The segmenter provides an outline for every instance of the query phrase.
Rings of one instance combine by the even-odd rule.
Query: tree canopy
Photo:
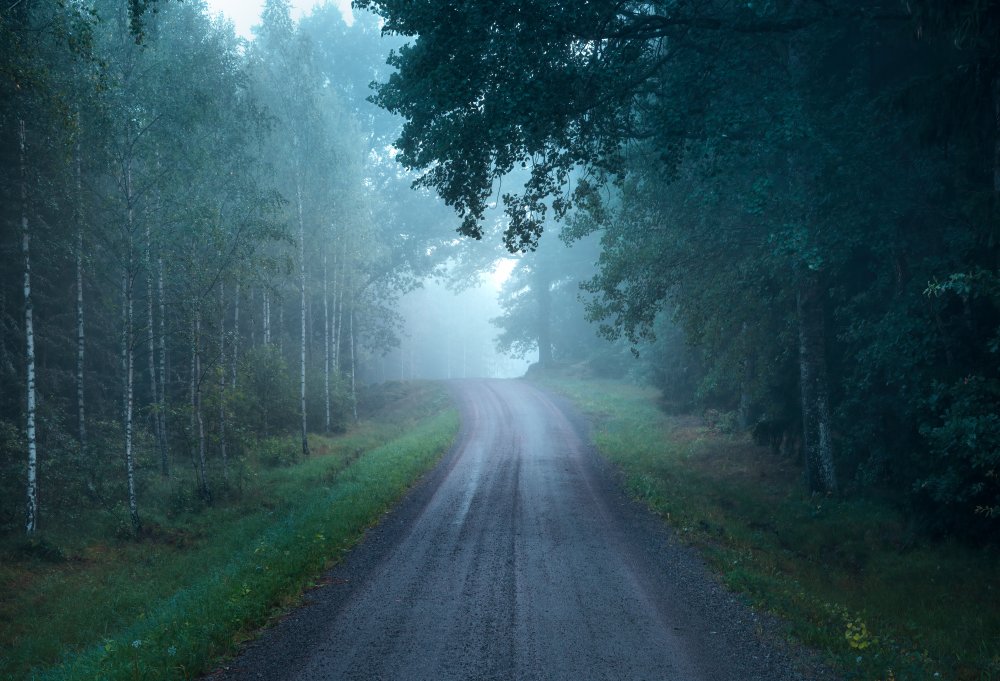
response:
[[[569,235],[600,235],[600,270],[584,287],[594,294],[588,313],[612,339],[623,334],[640,348],[654,339],[664,317],[675,319],[698,355],[701,399],[735,409],[747,425],[801,439],[807,483],[820,493],[879,484],[895,487],[932,526],[994,533],[1000,505],[997,398],[1000,301],[997,297],[1000,199],[1000,49],[1000,3],[925,1],[912,3],[791,0],[776,3],[526,1],[487,3],[366,0],[359,4],[385,17],[384,30],[409,40],[389,60],[397,70],[378,86],[373,100],[406,119],[397,143],[403,164],[421,174],[417,184],[433,188],[463,217],[461,232],[480,239],[492,197],[502,195],[509,217],[503,241],[511,251],[534,249],[549,217],[570,218]],[[520,187],[509,187],[522,167],[528,178]]]

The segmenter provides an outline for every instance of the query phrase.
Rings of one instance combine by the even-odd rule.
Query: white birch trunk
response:
[[[263,323],[263,342],[265,346],[270,345],[271,341],[270,316],[270,298],[268,290],[265,288],[263,291],[263,307],[262,311]]]
[[[331,427],[330,382],[330,324],[329,311],[327,257],[324,252],[323,265],[323,297],[324,319],[324,387],[325,409],[325,432],[329,434]]]
[[[199,473],[196,440],[196,385],[198,368],[197,357],[197,333],[194,310],[192,312],[190,331],[190,365],[188,442],[190,449],[192,468],[197,476]],[[200,476],[199,478],[199,490],[200,488]]]
[[[296,190],[299,228],[300,282],[300,315],[301,319],[300,370],[300,397],[302,450],[303,456],[309,456],[307,433],[306,387],[306,278],[302,186],[301,173],[297,167],[296,172]]]
[[[84,369],[85,349],[85,327],[83,281],[84,212],[83,207],[82,168],[82,159],[81,144],[78,130],[75,148],[76,197],[76,213],[75,220],[77,229],[75,262],[76,276],[76,338],[77,342],[76,365],[76,382],[78,429],[78,437],[81,455],[85,455],[87,442],[86,434]],[[78,126],[80,117],[78,111],[77,116]]]
[[[225,407],[226,389],[226,373],[227,367],[225,357],[225,291],[224,282],[220,280],[219,289],[219,412],[219,449],[223,472],[223,483],[228,486],[228,464],[226,434],[226,411]]]
[[[137,503],[133,441],[134,377],[134,358],[132,320],[133,306],[131,286],[127,286],[128,295],[126,306],[126,384],[125,407],[125,457],[127,480],[129,509],[133,528],[138,531],[141,526],[137,508]]]
[[[235,287],[234,314],[234,327],[232,347],[231,370],[231,386],[235,389],[237,385],[240,330],[240,308],[241,286],[238,282]]]
[[[354,321],[354,301],[352,296],[349,323],[350,343],[351,383],[351,393],[353,416],[355,423],[358,419],[356,381],[356,365],[355,344]]]
[[[167,375],[166,360],[167,356],[165,303],[164,286],[164,263],[161,255],[158,259],[157,283],[159,314],[159,393],[157,397],[157,411],[158,424],[161,437],[161,472],[165,475],[169,475],[169,449],[167,445],[166,412],[166,379]]]
[[[156,332],[154,310],[154,293],[151,228],[147,221],[145,232],[146,239],[144,261],[146,272],[146,282],[148,366],[154,434],[160,456],[161,474],[165,476],[169,476],[169,469],[163,437],[159,412],[159,391],[157,386],[156,353]]]
[[[30,264],[30,233],[28,191],[26,134],[24,119],[18,119],[20,180],[21,208],[21,247],[23,259],[23,287],[25,318],[27,408],[26,417],[26,433],[28,449],[27,482],[26,531],[27,535],[34,535],[38,528],[37,452],[36,423],[36,376],[33,317],[33,306],[31,293]]]
[[[133,527],[137,532],[141,526],[137,508],[133,443],[134,381],[134,333],[133,324],[134,290],[132,277],[135,265],[134,244],[134,216],[131,169],[130,164],[126,171],[125,184],[127,244],[127,268],[123,277],[124,309],[123,352],[123,363],[125,370],[124,405],[125,447],[125,460],[128,494],[128,504]]]
[[[254,309],[254,289],[251,287],[248,297],[248,307],[249,317],[248,324],[250,332],[250,348],[256,348],[256,321]]]
[[[339,235],[335,240],[334,248],[333,269],[332,277],[334,290],[332,307],[329,324],[330,340],[329,338],[330,351],[329,349],[331,372],[332,375],[339,375],[339,363],[337,341],[337,327],[338,323],[337,314],[337,306],[338,292],[342,291],[343,285],[342,277],[340,274],[343,268],[342,258],[338,250],[341,239]]]
[[[342,271],[339,291],[335,291],[335,296],[337,299],[337,309],[334,317],[336,326],[334,336],[334,345],[333,360],[338,372],[342,371],[340,354],[341,350],[343,327],[343,303],[344,299],[346,275]]]
[[[198,455],[197,459],[200,491],[203,499],[207,501],[211,499],[211,494],[208,482],[207,471],[206,443],[202,403],[201,351],[200,347],[201,319],[200,310],[195,310],[194,343],[193,402],[195,423],[197,427],[197,447]]]

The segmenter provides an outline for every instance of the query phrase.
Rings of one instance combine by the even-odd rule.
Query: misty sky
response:
[[[213,14],[222,12],[233,22],[237,33],[248,39],[252,39],[251,27],[259,23],[260,12],[264,4],[263,0],[207,0],[207,4]],[[291,0],[293,18],[297,19],[317,5],[325,4],[324,0]],[[353,19],[350,7],[350,0],[329,0],[338,7],[348,23],[352,23]]]

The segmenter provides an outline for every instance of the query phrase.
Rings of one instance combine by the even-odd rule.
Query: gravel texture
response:
[[[455,381],[454,392],[462,411],[462,427],[454,448],[436,468],[306,598],[304,605],[269,629],[211,679],[242,680],[395,679],[402,680],[503,679],[533,680],[646,679],[687,681],[833,679],[812,654],[782,640],[782,627],[772,618],[756,612],[719,584],[693,550],[676,541],[662,522],[623,494],[613,473],[586,443],[585,422],[567,403],[523,381]]]

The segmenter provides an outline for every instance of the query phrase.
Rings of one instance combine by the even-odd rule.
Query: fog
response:
[[[365,382],[379,382],[397,380],[470,378],[478,377],[509,378],[523,375],[531,363],[537,360],[537,350],[523,358],[509,356],[498,352],[496,345],[497,327],[490,322],[501,314],[498,298],[502,281],[494,272],[479,275],[477,284],[457,291],[441,279],[427,279],[417,289],[404,295],[398,303],[398,311],[402,319],[399,346],[380,356],[372,355],[362,360],[361,374]]]

